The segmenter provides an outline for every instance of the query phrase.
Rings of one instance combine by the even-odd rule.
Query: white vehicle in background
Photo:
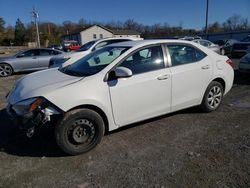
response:
[[[56,56],[50,59],[49,66],[50,68],[57,67],[61,66],[63,63],[63,66],[66,66],[73,63],[86,55],[98,49],[111,44],[115,43],[131,41],[138,40],[144,40],[141,38],[123,37],[117,37],[113,38],[107,38],[95,40],[88,42],[83,45],[77,50],[73,52],[65,53],[66,54]]]
[[[201,39],[194,39],[196,40],[192,40],[192,41],[197,43],[210,49],[219,54],[221,53],[221,51],[219,45],[213,43],[207,40]],[[222,55],[224,55],[223,53]]]
[[[7,112],[13,119],[17,121],[19,126],[26,131],[27,136],[32,136],[36,127],[41,126],[49,121],[55,122],[55,137],[60,148],[68,154],[75,155],[86,152],[94,148],[101,140],[106,131],[111,131],[123,126],[179,110],[199,105],[203,111],[210,112],[218,109],[224,96],[232,88],[234,76],[231,60],[193,42],[177,40],[145,40],[141,41],[133,41],[113,44],[92,52],[69,66],[59,68],[54,68],[30,74],[18,80],[7,97]]]

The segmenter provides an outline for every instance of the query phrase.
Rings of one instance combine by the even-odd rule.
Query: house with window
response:
[[[135,37],[140,38],[140,33],[134,30],[111,30],[101,25],[94,25],[87,28],[82,29],[70,34],[62,36],[62,41],[67,40],[73,40],[78,41],[79,44],[82,45],[92,40],[104,38],[113,37]]]

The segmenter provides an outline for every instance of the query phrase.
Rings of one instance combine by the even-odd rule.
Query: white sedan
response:
[[[62,66],[66,66],[71,64],[80,59],[86,55],[96,50],[111,44],[123,42],[138,40],[143,40],[142,38],[126,37],[113,37],[109,38],[106,38],[94,40],[88,42],[83,45],[77,50],[73,52],[69,52],[64,54],[58,55],[50,59],[49,64],[49,66],[50,68]]]
[[[13,119],[18,120],[20,127],[27,131],[27,136],[32,136],[36,127],[41,126],[49,121],[55,122],[55,134],[56,140],[61,149],[67,153],[73,155],[84,153],[94,148],[101,140],[105,132],[117,129],[123,126],[168,113],[195,106],[200,106],[203,111],[210,112],[215,110],[220,106],[223,96],[229,92],[233,83],[234,73],[231,60],[193,42],[176,40],[146,40],[144,41],[133,41],[113,44],[95,51],[77,61],[73,64],[59,69],[55,68],[30,74],[18,80],[12,90],[7,97],[8,104],[7,111]]]

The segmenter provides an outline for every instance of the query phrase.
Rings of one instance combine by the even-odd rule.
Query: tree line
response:
[[[112,30],[130,29],[140,32],[143,38],[162,38],[178,36],[184,36],[188,35],[191,36],[198,35],[204,32],[204,28],[200,30],[190,29],[184,29],[181,22],[178,26],[172,26],[167,23],[157,23],[153,25],[147,25],[139,23],[132,19],[129,19],[123,22],[119,21],[114,21],[105,23],[99,22],[94,22],[88,21],[82,18],[77,23],[69,21],[65,21],[61,24],[57,24],[50,22],[39,22],[39,28],[41,43],[44,46],[48,40],[50,44],[59,44],[61,41],[61,36],[78,31],[95,24],[99,24],[103,26]],[[6,26],[4,19],[0,16],[0,45],[8,46],[11,45],[19,46],[20,45],[25,45],[29,42],[36,42],[36,31],[35,24],[31,22],[25,25],[18,17],[15,26]],[[231,31],[244,30],[250,29],[250,24],[247,18],[244,18],[238,15],[233,15],[227,19],[222,23],[216,22],[209,24],[208,28],[208,32],[211,33]]]

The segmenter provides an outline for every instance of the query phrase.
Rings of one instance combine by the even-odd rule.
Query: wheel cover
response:
[[[222,91],[220,87],[218,86],[213,86],[210,90],[208,94],[208,95],[207,99],[209,107],[213,109],[218,107],[221,101],[222,97]]]
[[[0,65],[0,75],[3,76],[7,76],[11,74],[12,70],[10,66],[8,65]]]
[[[87,145],[92,143],[95,138],[96,133],[96,129],[93,122],[89,120],[85,119],[80,119],[73,122],[73,123],[68,130],[67,134],[69,142],[74,145]]]

